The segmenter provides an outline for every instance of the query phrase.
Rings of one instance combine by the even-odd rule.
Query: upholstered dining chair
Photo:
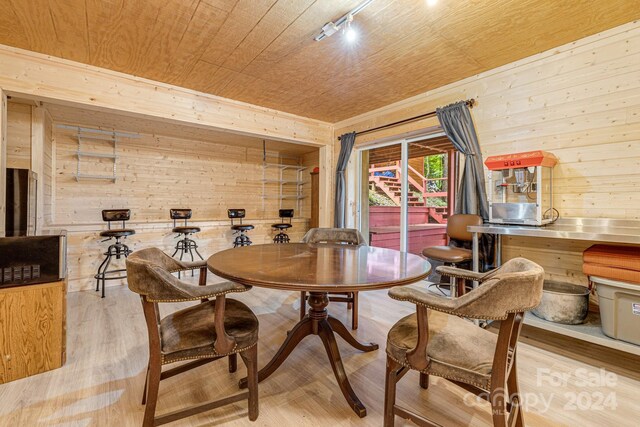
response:
[[[226,298],[227,294],[248,291],[250,287],[230,282],[206,285],[206,275],[207,269],[205,261],[183,262],[173,259],[156,247],[133,252],[126,261],[129,288],[140,295],[148,330],[149,346],[149,359],[142,403],[146,403],[143,426],[160,425],[248,398],[248,417],[253,422],[258,416],[257,354],[258,321],[255,315],[245,304],[233,299]],[[155,415],[160,381],[199,366],[229,356],[229,372],[235,372],[239,353],[248,370],[248,391],[226,398],[201,404],[157,417]],[[197,304],[172,313],[161,319],[157,303],[181,302],[198,300]],[[200,268],[200,286],[192,285],[178,279],[170,273]],[[193,361],[162,372],[162,365],[189,360]]]
[[[516,348],[525,311],[535,308],[540,302],[542,295],[544,272],[540,266],[524,258],[514,258],[499,268],[483,275],[452,267],[438,267],[440,274],[481,282],[481,286],[457,298],[446,298],[415,287],[397,287],[388,291],[391,298],[416,304],[417,312],[398,321],[390,330],[387,341],[387,358],[384,427],[393,426],[395,414],[421,425],[435,426],[439,425],[395,404],[397,382],[411,369],[420,371],[420,387],[428,389],[430,375],[439,376],[489,401],[492,408],[493,426],[524,426],[517,379]],[[467,319],[492,319],[501,321],[497,335],[476,325]]]
[[[367,244],[362,234],[357,229],[333,228],[312,228],[304,235],[302,243],[330,244],[365,245]],[[352,330],[358,329],[358,292],[346,292],[344,293],[329,293],[329,300],[333,302],[347,302],[347,309],[352,309]],[[300,318],[302,320],[306,314],[306,291],[301,291]]]

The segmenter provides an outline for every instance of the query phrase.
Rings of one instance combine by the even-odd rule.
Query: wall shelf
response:
[[[607,336],[602,332],[600,315],[596,313],[589,313],[587,318],[583,324],[577,325],[568,325],[547,321],[537,317],[530,313],[526,313],[524,323],[526,325],[545,330],[595,344],[625,352],[637,355],[640,355],[640,346],[623,341],[614,339]]]
[[[302,216],[302,205],[301,200],[305,198],[303,195],[303,186],[306,182],[303,179],[302,172],[308,168],[300,164],[300,159],[286,156],[282,156],[277,153],[270,153],[266,151],[266,143],[263,143],[263,164],[262,189],[263,211],[265,208],[265,200],[280,200],[279,209],[295,207],[295,216]],[[288,201],[284,207],[283,201]],[[291,201],[296,202],[294,207]]]
[[[117,178],[117,154],[116,154],[118,139],[122,137],[129,138],[138,138],[140,135],[114,131],[112,131],[60,124],[56,127],[75,131],[78,145],[76,153],[77,161],[77,168],[75,176],[76,181],[85,180],[105,180],[116,182]],[[90,173],[82,172],[85,170],[94,171],[96,166],[104,166],[104,163],[99,163],[91,162],[92,157],[94,159],[105,159],[112,160],[112,174],[108,175]],[[86,150],[87,146],[98,151],[94,151]]]

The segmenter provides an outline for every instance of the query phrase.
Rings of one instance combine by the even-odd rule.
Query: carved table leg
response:
[[[359,417],[366,417],[366,409],[350,386],[341,358],[335,337],[335,333],[341,336],[348,344],[361,351],[372,351],[378,349],[378,344],[364,344],[357,341],[340,321],[328,315],[326,307],[329,303],[328,294],[320,292],[310,292],[308,298],[309,310],[307,314],[289,333],[278,351],[268,364],[258,372],[258,381],[264,380],[277,370],[303,338],[309,335],[318,335],[323,343],[336,378],[346,400]],[[239,384],[241,388],[247,388],[247,378],[242,378]]]
[[[379,348],[378,344],[372,343],[365,344],[358,341],[349,331],[344,324],[337,319],[329,315],[327,320],[333,331],[345,340],[349,344],[353,347],[359,350],[366,352],[377,350]]]
[[[366,417],[366,409],[355,393],[350,384],[347,376],[335,338],[334,332],[329,322],[325,320],[319,323],[320,329],[319,334],[327,352],[332,369],[344,396],[347,401],[356,414],[361,418]]]
[[[267,365],[258,371],[258,382],[262,381],[276,371],[302,339],[309,335],[312,335],[312,320],[306,317],[296,325],[292,330],[288,332],[287,337],[277,352]],[[247,388],[247,378],[242,378],[239,383],[240,388]]]

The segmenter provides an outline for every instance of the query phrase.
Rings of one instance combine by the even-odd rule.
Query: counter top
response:
[[[468,227],[468,231],[476,233],[485,233],[505,235],[582,240],[617,243],[640,244],[640,220],[596,218],[560,218],[555,223],[540,227],[532,226],[493,224],[486,223],[481,225]]]

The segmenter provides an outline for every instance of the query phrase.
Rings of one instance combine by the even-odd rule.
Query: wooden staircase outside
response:
[[[401,172],[399,162],[395,162],[393,165],[380,167],[370,167],[369,183],[373,185],[373,189],[379,194],[387,197],[399,207],[401,203]],[[427,202],[429,198],[442,197],[447,197],[447,192],[429,192],[427,186],[427,181],[442,180],[446,180],[447,178],[428,179],[409,165],[410,172],[408,178],[410,194],[408,197],[408,206],[427,206]],[[441,224],[446,223],[448,209],[445,207],[433,207],[429,209],[429,215],[436,223]],[[375,175],[375,172],[384,172],[387,171],[393,171],[394,177],[387,176]],[[421,193],[422,197],[422,201],[415,194],[415,192]]]

